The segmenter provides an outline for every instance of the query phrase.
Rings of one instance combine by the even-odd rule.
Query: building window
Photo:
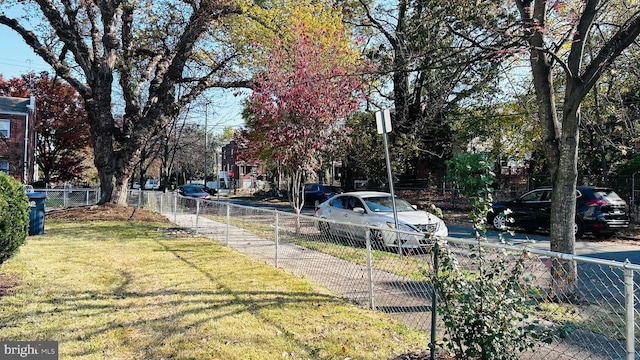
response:
[[[5,138],[9,138],[10,136],[10,121],[8,120],[0,120],[0,136]]]
[[[9,168],[9,164],[8,160],[2,159],[0,159],[0,171],[5,172],[3,173],[8,174]]]

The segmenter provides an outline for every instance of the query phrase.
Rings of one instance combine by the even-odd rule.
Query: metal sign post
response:
[[[399,225],[396,206],[391,166],[390,159],[387,136],[387,132],[392,131],[391,122],[390,111],[386,109],[383,111],[379,111],[375,113],[378,133],[383,135],[387,170],[389,186],[392,202],[392,208],[393,212],[395,229],[399,230]],[[398,253],[401,259],[403,255],[402,246],[399,234],[396,231],[396,241],[398,245]]]

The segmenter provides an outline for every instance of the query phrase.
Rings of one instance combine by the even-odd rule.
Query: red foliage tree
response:
[[[283,173],[288,176],[291,186],[292,205],[299,214],[304,200],[304,193],[301,189],[304,178],[321,167],[322,153],[330,150],[346,139],[349,132],[343,125],[344,117],[357,108],[362,98],[363,80],[361,76],[363,66],[353,55],[353,50],[345,45],[345,33],[343,29],[308,33],[303,24],[292,30],[292,41],[277,40],[269,59],[268,69],[255,80],[255,85],[247,105],[248,118],[247,123],[248,130],[243,134],[251,154],[258,152],[278,162]]]
[[[0,76],[0,94],[4,96],[23,97],[35,96],[36,102],[36,113],[37,149],[36,160],[43,177],[44,183],[60,182],[79,179],[87,168],[84,164],[85,155],[82,151],[90,145],[90,137],[89,128],[82,102],[75,90],[69,85],[50,78],[48,73],[44,72],[37,76],[33,73],[10,79],[6,81]]]

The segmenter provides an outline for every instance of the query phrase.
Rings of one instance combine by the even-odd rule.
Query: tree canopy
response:
[[[465,2],[433,0],[416,2],[401,0],[399,1],[375,3],[359,1],[359,9],[353,19],[356,28],[364,30],[367,37],[365,55],[378,65],[376,81],[373,85],[371,100],[373,108],[392,108],[393,131],[390,135],[392,146],[392,157],[406,166],[405,177],[410,179],[425,178],[435,173],[441,177],[446,167],[444,161],[456,147],[451,126],[468,107],[476,103],[491,103],[500,92],[497,83],[501,59],[493,49],[472,46],[453,28],[461,28],[473,32],[481,21],[495,22],[495,5],[477,1],[471,8]],[[418,173],[417,168],[420,162],[429,164],[431,174]]]
[[[350,33],[343,28],[337,26],[335,31],[324,29],[309,32],[306,24],[301,20],[287,32],[295,36],[283,39],[274,39],[266,71],[256,76],[253,92],[247,103],[247,126],[249,130],[243,134],[247,144],[262,154],[269,154],[292,179],[293,206],[299,213],[304,199],[297,198],[304,178],[319,169],[323,152],[330,151],[342,141],[346,140],[347,131],[343,122],[348,114],[357,109],[363,89],[362,76],[363,65],[358,62],[347,62],[354,49],[341,45],[349,40]]]
[[[16,16],[10,16],[5,12],[0,13],[0,23],[18,33],[28,45],[54,69],[55,73],[78,91],[87,114],[94,151],[94,163],[98,171],[101,190],[100,203],[126,203],[126,188],[143,146],[163,124],[178,116],[181,109],[209,89],[214,87],[229,88],[247,86],[247,82],[236,72],[238,52],[224,40],[224,20],[242,13],[239,5],[232,1],[151,1],[127,2],[122,0],[77,2],[38,0],[33,2],[5,1],[2,6]],[[117,114],[122,114],[122,121],[116,121]]]

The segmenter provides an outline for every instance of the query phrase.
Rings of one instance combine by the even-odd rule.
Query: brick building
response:
[[[262,181],[262,167],[260,163],[250,163],[237,159],[239,158],[238,154],[243,150],[238,147],[236,141],[232,140],[230,143],[222,147],[222,159],[221,163],[222,167],[221,172],[224,176],[225,181],[227,188],[259,188]]]
[[[35,122],[35,98],[0,97],[0,171],[4,172],[25,184],[33,183],[37,176],[35,162],[35,143],[36,139]]]

